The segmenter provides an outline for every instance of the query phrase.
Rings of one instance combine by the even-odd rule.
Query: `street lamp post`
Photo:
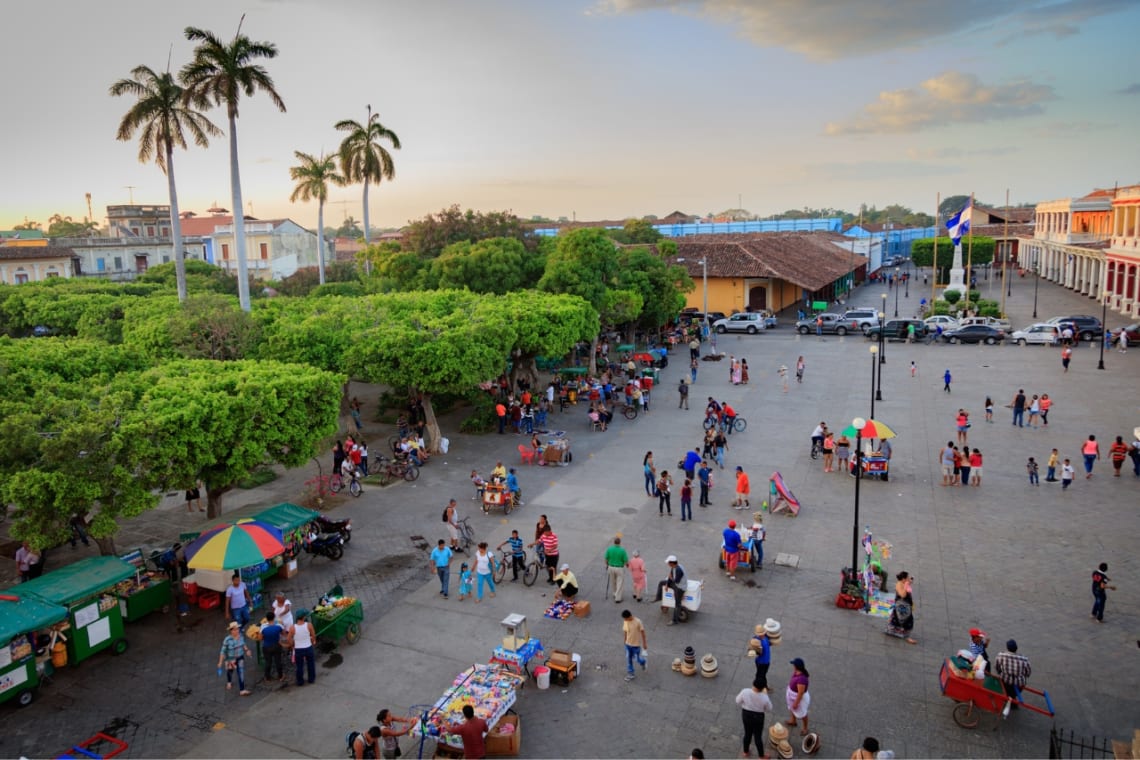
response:
[[[911,270],[911,260],[907,259],[906,265],[907,269],[905,281],[905,289],[906,287],[905,297],[909,299],[909,282]]]
[[[875,392],[876,388],[876,375],[875,368],[878,363],[877,359],[878,349],[877,345],[872,345],[869,350],[871,355],[872,361],[871,386],[871,405],[870,418],[874,420],[874,411],[876,396]]]
[[[885,324],[886,311],[887,293],[881,294],[882,306],[878,313],[878,315],[880,322],[880,363],[885,363],[885,345],[883,335],[883,328]]]
[[[895,273],[895,302],[894,317],[896,318],[899,316],[898,311],[898,298],[899,290],[897,286],[899,281],[900,268],[896,266]]]
[[[1107,303],[1109,294],[1107,290],[1102,293],[1102,318],[1101,323],[1104,330],[1107,334],[1107,328],[1105,324],[1107,316]],[[1104,359],[1105,336],[1103,334],[1099,340],[1100,346],[1100,352],[1097,370],[1105,370]]]
[[[866,423],[864,419],[856,417],[852,423],[856,430],[855,465],[855,493],[852,564],[851,568],[853,573],[858,573],[858,551],[860,543],[859,520],[860,485],[862,474],[861,457],[862,459],[861,432]]]
[[[1034,257],[1034,267],[1035,271],[1034,290],[1034,295],[1033,318],[1036,319],[1038,318],[1037,308],[1038,292],[1040,273],[1040,266],[1038,256],[1039,255],[1035,250]]]

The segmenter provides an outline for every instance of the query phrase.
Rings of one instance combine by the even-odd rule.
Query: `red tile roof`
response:
[[[707,259],[708,276],[722,278],[779,278],[811,291],[821,289],[867,262],[865,257],[850,253],[851,239],[835,233],[788,233],[724,234],[691,236],[676,239],[678,256],[686,259],[684,265],[691,277],[702,277],[701,258]]]
[[[70,258],[75,255],[73,249],[69,247],[55,246],[0,246],[0,259],[9,260],[29,260],[59,258],[64,257]]]

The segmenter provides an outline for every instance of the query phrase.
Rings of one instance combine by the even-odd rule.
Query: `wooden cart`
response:
[[[951,715],[958,725],[973,729],[980,723],[982,711],[995,714],[995,731],[998,725],[997,715],[1008,714],[1008,707],[1013,703],[1020,707],[1050,717],[1055,715],[1049,693],[1026,686],[1022,690],[1022,695],[1031,694],[1042,698],[1045,704],[1044,708],[1033,705],[1007,693],[1005,686],[998,678],[988,674],[981,680],[972,678],[967,663],[959,658],[945,658],[940,671],[939,682],[943,695],[957,702]]]

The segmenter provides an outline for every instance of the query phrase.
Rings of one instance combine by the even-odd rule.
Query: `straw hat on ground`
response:
[[[718,673],[718,663],[715,657],[710,653],[709,653],[702,657],[701,662],[700,669],[702,677],[711,678],[716,677]]]
[[[776,744],[776,748],[779,755],[783,760],[787,760],[793,757],[794,751],[790,743],[786,740],[782,740]]]
[[[781,722],[775,722],[769,729],[769,741],[774,747],[779,741],[786,740],[788,736],[788,731],[785,725]]]
[[[801,749],[805,754],[810,755],[814,754],[820,749],[821,743],[819,735],[815,732],[811,732],[804,737],[802,742]]]

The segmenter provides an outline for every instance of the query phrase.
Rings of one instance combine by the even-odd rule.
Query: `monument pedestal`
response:
[[[964,281],[964,269],[962,265],[962,261],[961,244],[955,245],[953,262],[949,275],[949,282],[945,287],[944,292],[951,291],[958,291],[961,295],[961,300],[965,300],[968,293],[968,289]]]

